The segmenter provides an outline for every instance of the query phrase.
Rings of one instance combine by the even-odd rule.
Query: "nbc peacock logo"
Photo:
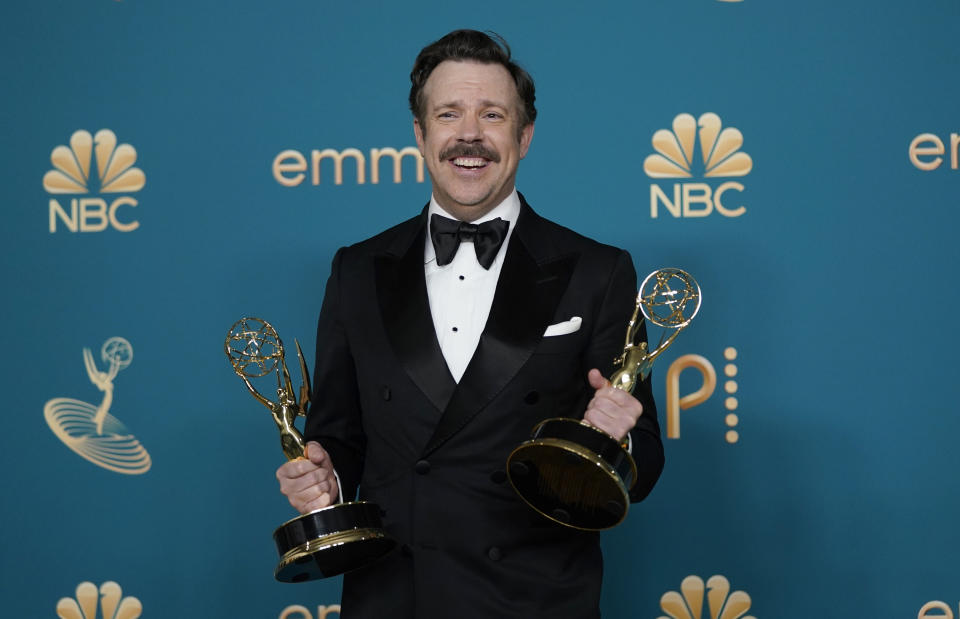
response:
[[[110,129],[101,129],[94,136],[85,130],[78,130],[70,137],[69,146],[59,145],[50,153],[53,166],[43,177],[43,187],[49,194],[116,194],[137,192],[145,186],[145,173],[136,166],[137,153],[132,145],[124,143],[118,145],[116,135]],[[136,207],[138,202],[130,196],[117,196],[109,202],[102,197],[73,197],[66,208],[56,197],[49,200],[49,233],[55,233],[60,222],[70,232],[101,232],[109,227],[122,232],[129,232],[139,228],[139,222],[130,218],[124,209],[125,217],[120,217],[117,212],[121,206]],[[96,170],[92,165],[95,158]]]
[[[716,575],[709,578],[706,583],[698,576],[692,575],[685,578],[681,583],[681,592],[669,591],[662,596],[660,603],[661,608],[669,617],[662,616],[657,619],[708,619],[702,612],[705,594],[709,611],[709,619],[755,619],[755,617],[744,615],[751,608],[751,597],[743,591],[731,591],[729,581],[724,576]]]
[[[83,348],[84,365],[89,379],[103,394],[100,404],[96,405],[72,398],[53,398],[44,405],[44,417],[53,433],[67,446],[77,454],[96,465],[114,472],[132,475],[145,473],[150,469],[152,461],[147,451],[119,419],[109,413],[113,402],[114,380],[120,371],[131,364],[133,357],[133,347],[124,337],[110,337],[101,348],[101,360],[106,363],[107,370],[100,370],[91,350]]]
[[[91,582],[83,582],[76,587],[75,598],[64,597],[58,601],[56,608],[57,616],[63,619],[138,619],[142,613],[142,604],[136,597],[128,596],[123,596],[121,587],[115,582],[107,581],[102,584],[99,589]]]
[[[719,116],[713,112],[703,114],[697,119],[686,113],[679,114],[673,119],[672,130],[662,129],[655,132],[651,141],[655,152],[645,159],[643,167],[646,174],[653,179],[686,179],[701,175],[708,179],[746,176],[752,170],[753,160],[747,153],[740,151],[744,141],[743,134],[736,128],[723,126]],[[658,183],[652,183],[650,187],[650,211],[652,219],[658,217],[658,207],[661,203],[674,218],[705,217],[715,212],[727,217],[740,217],[747,209],[742,205],[732,207],[724,204],[724,194],[731,189],[741,193],[746,189],[740,182],[726,181],[716,187],[704,182],[674,182],[671,200]],[[699,159],[697,159],[696,143],[699,137]]]

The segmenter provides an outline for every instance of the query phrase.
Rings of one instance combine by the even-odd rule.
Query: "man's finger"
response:
[[[307,460],[301,460],[288,461],[277,470],[277,477],[282,481],[285,479],[295,479],[310,474],[320,467]]]
[[[327,456],[327,454],[320,444],[314,441],[311,441],[306,444],[305,454],[308,460],[318,465],[323,463]]]
[[[320,496],[304,505],[304,513],[321,509],[330,505],[331,503],[331,495],[327,492],[323,492]]]
[[[288,495],[295,494],[301,494],[310,491],[315,493],[317,488],[324,484],[329,488],[329,477],[327,473],[324,469],[319,469],[309,474],[293,478],[289,478],[281,480],[281,492]]]
[[[602,374],[598,369],[594,368],[588,372],[588,382],[593,389],[598,390],[610,385],[610,383]]]

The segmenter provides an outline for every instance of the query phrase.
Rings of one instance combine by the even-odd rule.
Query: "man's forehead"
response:
[[[515,100],[518,96],[515,83],[506,68],[497,63],[483,63],[466,60],[446,60],[438,65],[431,73],[424,87],[424,93],[432,106],[454,103],[464,94],[477,93],[487,102],[499,105],[505,105]],[[432,95],[438,98],[434,102]]]

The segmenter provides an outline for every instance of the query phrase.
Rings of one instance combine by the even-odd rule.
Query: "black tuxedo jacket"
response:
[[[541,419],[559,416],[581,418],[592,393],[585,376],[593,366],[608,374],[614,357],[620,352],[636,293],[636,276],[628,253],[593,241],[538,216],[524,201],[508,247],[489,316],[477,349],[458,385],[451,376],[437,341],[428,302],[423,263],[427,211],[364,242],[337,251],[319,317],[313,398],[304,435],[323,444],[340,476],[342,497],[375,501],[385,510],[385,527],[401,542],[401,549],[373,565],[345,575],[342,605],[344,619],[537,617],[566,618],[598,617],[602,564],[598,535],[557,526],[528,508],[511,488],[504,471],[507,457]],[[631,494],[635,501],[647,496],[663,468],[663,450],[649,379],[634,392],[645,410],[631,436],[640,476]],[[543,337],[547,326],[581,316],[581,329],[567,335]]]

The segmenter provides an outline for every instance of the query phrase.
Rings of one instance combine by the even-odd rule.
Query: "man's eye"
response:
[[[438,118],[445,119],[452,118],[456,117],[455,116],[453,112],[443,112],[439,114],[438,113]]]

